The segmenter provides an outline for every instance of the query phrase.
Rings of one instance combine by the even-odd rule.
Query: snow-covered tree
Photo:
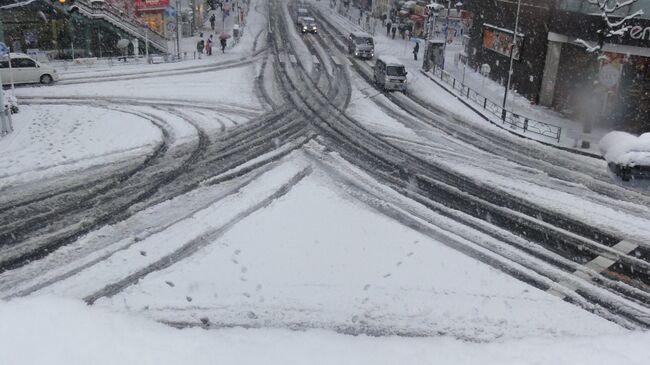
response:
[[[623,16],[617,15],[622,12],[622,9],[627,8],[638,1],[636,0],[585,0],[590,4],[594,5],[598,8],[604,23],[603,29],[598,30],[598,42],[594,45],[589,44],[586,40],[578,39],[576,41],[584,46],[588,52],[598,54],[599,58],[603,56],[603,46],[606,38],[625,35],[632,26],[627,23],[632,19],[643,15],[643,10],[638,10],[631,14]]]

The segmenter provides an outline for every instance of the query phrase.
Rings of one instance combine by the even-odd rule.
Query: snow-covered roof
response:
[[[650,132],[637,136],[625,132],[613,131],[604,136],[599,143],[599,147],[603,156],[607,161],[617,164],[633,166],[650,166]]]
[[[381,55],[383,56],[379,56],[377,59],[382,61],[383,62],[388,66],[404,66],[404,64],[398,59],[392,56]]]
[[[369,34],[364,32],[358,31],[353,31],[355,32],[351,32],[351,36],[352,35],[356,37],[364,37],[371,38],[373,37]]]

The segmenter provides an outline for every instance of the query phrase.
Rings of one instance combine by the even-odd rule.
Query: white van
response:
[[[395,90],[402,91],[406,91],[407,81],[407,72],[404,65],[400,61],[395,58],[386,56],[379,56],[376,61],[373,69],[374,77],[374,82],[383,90],[391,91]]]
[[[369,59],[373,58],[374,54],[374,41],[371,35],[365,33],[359,32],[351,32],[347,40],[348,52],[358,58],[364,58]]]
[[[11,73],[8,60],[4,60],[0,61],[0,74],[4,85],[10,84],[13,76],[13,83],[18,84],[33,83],[50,84],[59,79],[59,77],[56,70],[50,67],[42,65],[26,54],[16,53],[11,53]]]

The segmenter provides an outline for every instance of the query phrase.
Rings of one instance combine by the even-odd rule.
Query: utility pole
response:
[[[180,29],[181,25],[180,18],[180,1],[176,0],[176,37],[177,55],[177,59],[179,60],[181,59],[180,38]]]
[[[513,61],[514,55],[513,50],[517,43],[518,27],[519,17],[521,4],[521,0],[518,0],[516,15],[515,24],[513,35],[513,42],[510,48],[510,53],[509,70],[507,80],[507,84],[504,93],[502,108],[502,120],[506,121],[505,120],[506,116],[506,104],[508,91],[510,87],[512,74],[513,74]]]
[[[195,0],[191,0],[191,16],[190,20],[191,36],[193,36],[195,31],[196,15],[195,13],[196,9],[196,5]]]

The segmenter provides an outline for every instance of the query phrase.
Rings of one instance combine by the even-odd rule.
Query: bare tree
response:
[[[599,8],[599,10],[604,23],[603,29],[598,30],[598,42],[593,46],[586,41],[578,38],[576,41],[584,46],[588,52],[598,54],[600,59],[603,55],[603,47],[605,39],[616,36],[623,36],[631,27],[631,25],[626,24],[632,19],[643,15],[643,10],[638,10],[631,14],[622,17],[617,15],[620,10],[630,6],[639,0],[626,0],[622,1],[616,0],[585,0],[589,3]]]

